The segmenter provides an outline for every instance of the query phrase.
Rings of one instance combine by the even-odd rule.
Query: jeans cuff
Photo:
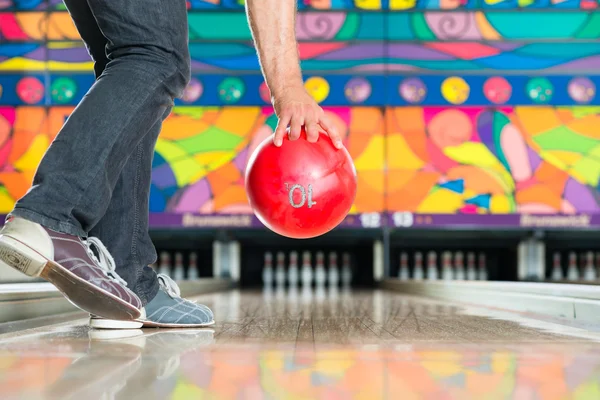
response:
[[[46,228],[59,233],[67,234],[79,237],[85,237],[88,235],[80,228],[75,226],[70,223],[56,220],[27,209],[21,208],[16,208],[8,215],[22,218],[39,224]]]
[[[146,289],[146,290],[141,291],[137,290],[134,290],[135,294],[139,297],[144,307],[146,305],[155,298],[160,288],[158,283],[158,279],[156,279],[156,281],[151,287]]]

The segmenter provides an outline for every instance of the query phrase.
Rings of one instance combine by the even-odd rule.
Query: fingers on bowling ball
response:
[[[306,134],[308,142],[312,143],[316,143],[319,138],[319,129],[316,123],[317,122],[309,121],[311,122],[307,122],[305,126]]]
[[[340,135],[335,125],[331,122],[324,113],[323,114],[319,121],[319,124],[323,129],[334,145],[335,147],[339,149],[343,147],[343,143]]]
[[[290,126],[289,139],[292,141],[299,139],[301,134],[304,121],[302,117],[296,117],[292,119]]]
[[[289,126],[291,121],[292,113],[288,111],[284,110],[279,116],[278,125],[277,125],[273,139],[273,142],[276,147],[278,147],[282,145],[284,137],[287,136],[289,140]]]

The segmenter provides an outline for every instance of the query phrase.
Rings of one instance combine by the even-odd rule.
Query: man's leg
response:
[[[88,0],[90,11],[102,34],[107,40],[106,50],[108,62],[99,78],[67,121],[40,164],[31,189],[16,205],[3,232],[4,246],[0,252],[4,262],[31,275],[44,277],[54,283],[74,302],[83,308],[102,315],[123,318],[136,315],[140,301],[127,290],[119,287],[121,281],[114,274],[114,261],[100,243],[80,241],[104,215],[109,206],[113,191],[129,158],[148,132],[167,115],[174,98],[181,94],[189,78],[189,60],[185,2],[181,0],[166,5],[158,0],[103,2],[99,0]],[[97,288],[103,296],[122,303],[105,301],[99,308]],[[113,314],[110,310],[127,302],[125,309]],[[99,260],[94,260],[91,246],[96,246]],[[83,282],[74,281],[73,276],[80,278]],[[84,283],[91,287],[80,287]]]
[[[113,190],[128,159],[152,127],[160,121],[173,103],[173,99],[181,94],[189,79],[189,54],[187,44],[187,18],[185,0],[177,0],[166,2],[158,0],[116,0],[112,1],[88,0],[91,11],[102,33],[107,39],[106,51],[109,61],[104,71],[69,118],[48,150],[37,171],[32,189],[16,204],[13,214],[41,224],[48,228],[73,235],[84,236],[98,223],[108,208]]]
[[[194,327],[214,324],[212,311],[206,306],[189,302],[180,298],[177,286],[167,277],[158,278],[148,265],[156,260],[156,251],[148,233],[149,194],[151,182],[151,170],[154,148],[164,119],[168,116],[172,107],[168,107],[160,118],[141,139],[133,152],[128,158],[112,190],[112,197],[104,215],[100,219],[89,231],[89,235],[100,238],[113,255],[119,275],[124,278],[145,305],[147,317],[143,323],[150,326],[161,326]],[[99,26],[89,21],[93,13],[91,8],[77,0],[66,0],[67,6],[95,62],[96,79],[101,80],[106,73],[105,66],[111,67],[103,50],[110,47]],[[102,328],[137,328],[136,321],[131,325],[127,322],[103,319],[93,316],[90,322],[92,326]],[[187,27],[187,18],[179,22]],[[187,39],[185,45],[187,53]]]
[[[90,236],[98,237],[106,246],[114,257],[117,273],[127,282],[129,287],[138,295],[144,304],[153,299],[159,289],[159,285],[156,273],[148,266],[156,261],[157,257],[156,250],[148,232],[149,224],[149,197],[152,163],[154,148],[162,125],[160,122],[154,125],[131,155],[116,184],[110,204],[105,214],[89,233]]]
[[[156,141],[162,126],[162,118],[147,132],[126,163],[112,191],[112,195],[107,211],[98,223],[87,233],[90,236],[99,238],[114,258],[117,273],[140,298],[144,305],[155,296],[159,286],[156,274],[147,266],[156,261],[156,251],[148,233],[148,216],[152,158]],[[107,41],[96,22],[87,1],[75,0],[63,0],[94,62],[95,78],[99,79],[109,61],[106,54]],[[165,113],[165,118],[170,111],[170,107]],[[118,234],[114,233],[117,226]]]

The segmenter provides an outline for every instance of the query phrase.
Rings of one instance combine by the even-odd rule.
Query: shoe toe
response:
[[[211,309],[206,306],[202,305],[196,305],[198,306],[198,310],[194,314],[195,319],[197,320],[196,323],[204,324],[209,323],[214,321],[214,315]]]

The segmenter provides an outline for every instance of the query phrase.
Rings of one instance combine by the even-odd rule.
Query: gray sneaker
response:
[[[33,222],[17,217],[10,217],[0,232],[0,264],[13,268],[31,277],[40,277],[50,282],[60,290],[71,303],[85,311],[113,319],[130,320],[143,317],[141,300],[127,287],[127,283],[116,274],[114,262],[109,252],[97,238],[82,239],[78,237],[53,231]],[[98,257],[93,253],[92,248],[97,249]]]
[[[203,305],[181,298],[180,294],[180,290],[176,283],[169,277],[163,274],[159,274],[158,277],[160,288],[156,296],[146,305],[144,310],[145,316],[132,321],[112,320],[92,315],[90,319],[90,326],[94,328],[107,329],[136,329],[142,327],[189,328],[194,328],[210,326],[215,323],[213,313],[207,306]]]

